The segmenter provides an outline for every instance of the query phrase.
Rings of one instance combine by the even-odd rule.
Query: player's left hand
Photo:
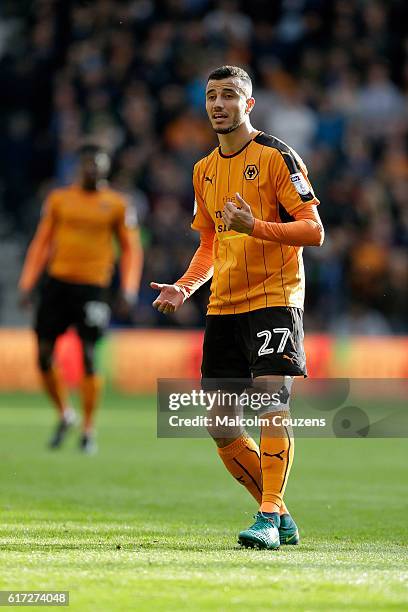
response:
[[[118,293],[115,306],[115,311],[119,318],[124,320],[130,318],[133,311],[137,303],[137,293],[130,293],[121,289]]]
[[[171,285],[151,282],[150,287],[161,292],[152,304],[153,307],[164,314],[168,314],[177,311],[184,302],[186,298],[186,296],[182,288],[175,284]]]
[[[255,221],[249,204],[243,199],[239,193],[236,193],[236,197],[238,206],[231,201],[227,201],[223,210],[222,215],[225,224],[228,230],[232,230],[241,233],[251,234],[254,226]]]
[[[27,309],[33,306],[33,301],[32,292],[30,291],[26,291],[20,290],[18,301],[20,308],[25,309]]]

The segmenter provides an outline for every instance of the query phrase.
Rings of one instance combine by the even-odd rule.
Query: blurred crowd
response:
[[[287,141],[303,157],[321,204],[320,212],[326,227],[325,247],[305,249],[305,264],[307,273],[306,330],[347,334],[408,333],[408,39],[403,0],[160,0],[63,0],[3,0],[0,7],[0,209],[2,213],[0,237],[13,233],[26,244],[33,233],[44,196],[52,187],[69,183],[75,174],[75,149],[83,136],[94,136],[113,153],[112,184],[128,193],[139,215],[146,255],[144,276],[134,324],[200,326],[203,321],[208,291],[205,287],[175,315],[167,319],[149,307],[154,296],[148,281],[173,282],[186,268],[199,238],[190,229],[193,197],[191,181],[192,165],[217,143],[205,116],[204,95],[207,73],[216,66],[229,63],[245,67],[254,78],[256,105],[252,115],[254,126]]]

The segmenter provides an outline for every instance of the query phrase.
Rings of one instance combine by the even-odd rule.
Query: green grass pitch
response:
[[[0,395],[0,590],[69,590],[71,610],[85,611],[162,610],[324,610],[408,610],[408,560],[407,444],[405,439],[383,440],[298,440],[295,462],[285,498],[301,530],[302,544],[298,547],[283,547],[278,551],[241,550],[236,543],[237,531],[248,526],[257,508],[248,495],[225,471],[210,440],[165,440],[156,438],[155,398],[126,397],[107,393],[99,418],[99,454],[93,457],[81,456],[77,450],[77,435],[72,434],[63,450],[51,452],[44,447],[56,419],[42,395]]]

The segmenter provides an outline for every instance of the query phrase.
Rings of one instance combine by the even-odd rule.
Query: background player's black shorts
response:
[[[307,376],[305,353],[303,343],[303,312],[300,308],[286,307],[271,307],[240,314],[222,315],[207,315],[203,349],[202,378],[218,380],[223,379],[243,379],[250,380],[258,376],[271,375]],[[209,380],[204,385],[212,386]]]
[[[35,330],[39,338],[43,339],[54,340],[71,326],[76,328],[80,337],[84,340],[95,341],[101,337],[109,323],[110,309],[106,301],[106,289],[100,286],[64,282],[51,277],[47,277],[40,293],[40,297],[35,320]]]

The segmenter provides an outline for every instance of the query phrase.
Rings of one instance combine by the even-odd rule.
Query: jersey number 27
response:
[[[272,347],[268,347],[272,338],[272,332],[269,330],[264,330],[257,333],[257,337],[260,338],[265,337],[265,340],[258,352],[258,356],[260,356],[273,353],[276,350]],[[277,353],[282,353],[284,350],[287,341],[290,335],[290,329],[286,328],[274,328],[273,333],[282,335],[281,339],[277,348]]]

